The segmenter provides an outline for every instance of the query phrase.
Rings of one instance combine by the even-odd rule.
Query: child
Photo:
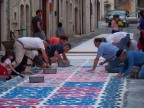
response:
[[[20,73],[15,70],[11,63],[11,61],[14,57],[14,52],[9,50],[8,51],[7,50],[5,54],[1,59],[1,65],[7,69],[9,70],[9,68],[12,72],[9,74],[14,73],[17,75],[18,75],[23,78],[24,76],[20,74]]]
[[[58,24],[58,28],[56,30],[56,37],[60,37],[65,35],[64,29],[62,27],[62,23],[60,21]]]
[[[118,23],[119,19],[119,15],[114,15],[113,18],[111,26],[112,28],[112,34],[116,32],[119,32]]]

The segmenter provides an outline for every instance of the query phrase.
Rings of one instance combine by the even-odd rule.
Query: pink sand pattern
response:
[[[104,73],[99,72],[99,67],[96,71],[98,72],[87,72],[88,69],[86,68],[81,68],[81,70],[70,79],[69,82],[106,82],[108,77],[108,73],[102,72]],[[100,69],[100,70],[104,71],[101,69]]]
[[[17,98],[9,99],[10,98],[6,99],[8,98],[1,99],[0,97],[0,106],[7,106],[7,105],[10,106],[17,106],[15,105],[26,106],[37,105],[44,99],[25,99],[19,98],[15,99]],[[4,108],[5,108],[6,107],[4,107]],[[9,106],[9,108],[10,108],[10,107]]]

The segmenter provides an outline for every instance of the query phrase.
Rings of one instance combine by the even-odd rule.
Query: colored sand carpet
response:
[[[23,79],[19,77],[15,77],[15,78],[6,82],[0,82],[0,108],[120,108],[122,107],[122,103],[123,95],[125,91],[125,79],[119,79],[109,74],[104,70],[104,66],[98,66],[96,70],[96,72],[87,72],[88,69],[92,68],[91,65],[92,67],[93,60],[76,60],[72,59],[71,62],[72,66],[64,68],[58,68],[57,73],[58,74],[44,74],[41,72],[36,73],[37,75],[44,76],[44,83],[29,83],[29,78],[27,77]]]

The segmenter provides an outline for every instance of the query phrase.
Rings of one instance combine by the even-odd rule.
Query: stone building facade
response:
[[[135,12],[136,10],[136,0],[99,0],[99,5],[100,3],[99,9],[100,7],[99,11],[100,9],[100,20],[104,20],[106,13],[111,10],[124,10],[130,12]]]
[[[31,34],[31,20],[33,15],[35,15],[35,12],[38,8],[39,10],[39,0],[0,0],[0,42],[16,38],[19,38],[11,33],[16,31],[14,30],[20,30],[21,37],[22,36],[30,36]],[[2,48],[3,49],[1,44],[0,48]]]
[[[0,42],[4,41],[9,40],[12,38],[18,38],[16,33],[15,36],[11,33],[16,30],[20,30],[21,37],[22,36],[31,36],[31,24],[32,16],[33,18],[36,14],[35,15],[36,10],[41,8],[43,11],[43,21],[44,29],[48,38],[51,37],[56,36],[55,32],[57,27],[57,22],[62,22],[64,30],[67,36],[71,37],[71,36],[84,34],[95,31],[96,28],[98,24],[98,20],[97,15],[98,17],[97,8],[98,3],[97,5],[98,0],[0,0]],[[1,44],[0,49],[2,46]]]
[[[6,8],[3,7],[6,7],[7,0],[0,0],[0,42],[2,42],[2,41],[7,39],[6,35],[7,37],[7,18],[6,20],[7,17],[6,12]],[[0,45],[0,49],[2,47],[1,43]]]
[[[120,9],[124,10],[128,12],[135,12],[136,10],[136,0],[116,0],[115,3],[115,9]]]
[[[114,1],[116,0],[99,0],[99,6],[100,4],[99,8],[100,12],[99,10],[100,14],[100,16],[99,20],[104,20],[105,18],[106,13],[111,10],[114,10]]]
[[[62,22],[64,30],[67,36],[72,36],[76,34],[78,35],[83,34],[89,33],[90,32],[95,31],[95,27],[96,28],[98,23],[97,18],[97,1],[99,0],[47,0],[42,4],[46,4],[46,14],[45,12],[46,18],[46,32],[49,37],[51,37],[55,36],[55,32],[57,27],[57,23],[60,22]]]

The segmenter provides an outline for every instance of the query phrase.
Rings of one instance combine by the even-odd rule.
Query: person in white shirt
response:
[[[127,44],[130,39],[130,35],[126,32],[117,32],[113,34],[108,37],[104,38],[102,38],[103,41],[114,45],[120,48],[121,49],[125,49]]]
[[[16,41],[14,45],[15,55],[16,60],[16,64],[15,68],[16,67],[21,63],[24,56],[27,56],[29,59],[34,60],[35,55],[34,52],[35,51],[39,50],[41,53],[44,59],[45,63],[46,64],[42,64],[44,65],[40,67],[44,68],[47,67],[49,68],[50,67],[49,62],[49,60],[45,50],[46,47],[49,47],[49,40],[42,40],[39,38],[27,37],[24,37],[20,38]]]

